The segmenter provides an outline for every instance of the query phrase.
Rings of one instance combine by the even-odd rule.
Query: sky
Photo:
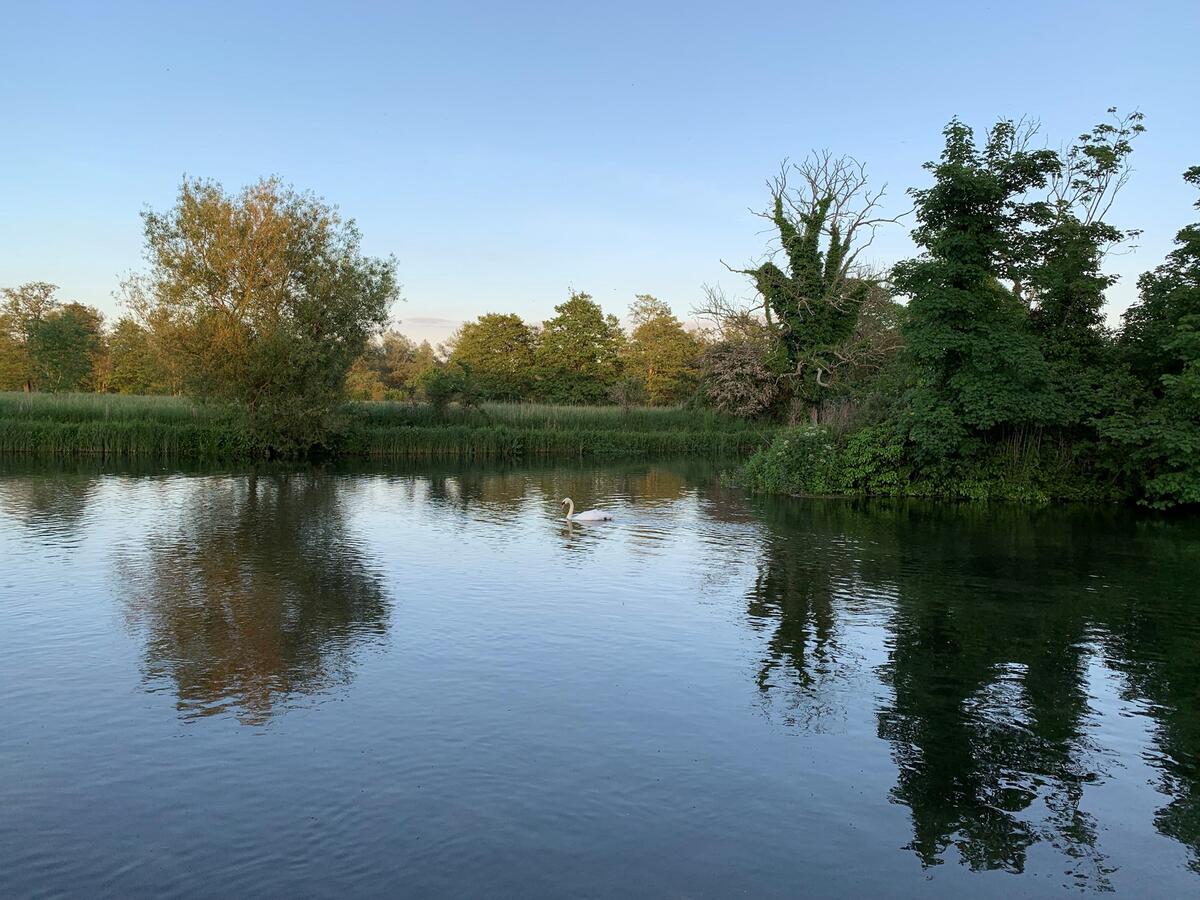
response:
[[[540,322],[574,289],[588,292],[619,316],[637,293],[655,294],[686,319],[707,283],[749,297],[749,285],[724,267],[760,259],[769,237],[751,210],[767,205],[766,181],[782,162],[820,148],[861,159],[893,216],[911,208],[906,189],[929,183],[922,164],[938,155],[946,122],[955,115],[982,131],[1000,117],[1036,117],[1048,146],[1059,147],[1104,118],[1107,107],[1143,111],[1147,132],[1136,143],[1133,177],[1109,217],[1115,226],[1142,229],[1137,249],[1108,259],[1120,282],[1109,294],[1111,319],[1136,298],[1136,275],[1162,261],[1178,228],[1197,218],[1181,171],[1200,162],[1200,2],[974,2],[600,3],[65,3],[0,0],[0,287],[41,279],[61,285],[61,296],[119,314],[115,293],[123,276],[144,266],[140,211],[170,207],[183,175],[213,178],[232,191],[269,174],[325,197],[358,222],[367,254],[396,256],[404,299],[393,311],[402,332],[441,341],[461,322],[486,312],[514,312]],[[909,221],[879,234],[866,259],[883,267],[912,253]]]

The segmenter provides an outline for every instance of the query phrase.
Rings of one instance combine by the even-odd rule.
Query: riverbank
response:
[[[896,427],[878,423],[847,434],[820,425],[781,428],[736,471],[733,481],[754,493],[814,497],[848,496],[865,497],[902,497],[944,500],[1004,500],[1040,504],[1054,501],[1100,503],[1132,501],[1136,497],[1094,453],[1094,447],[1045,440],[1038,432],[1016,433],[981,448],[974,456],[920,467],[907,455],[903,438]]]
[[[428,457],[501,459],[543,455],[566,456],[747,455],[770,440],[774,428],[700,410],[673,408],[574,407],[537,404],[485,404],[470,409],[452,406],[440,411],[426,404],[357,402],[347,404],[323,452],[329,456],[364,459],[396,459]],[[54,456],[180,460],[241,460],[263,455],[251,439],[243,417],[236,407],[175,397],[89,394],[36,394],[0,393],[0,453]]]

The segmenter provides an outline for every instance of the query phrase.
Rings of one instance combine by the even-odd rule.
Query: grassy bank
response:
[[[846,435],[818,425],[779,429],[768,444],[755,452],[740,469],[736,481],[756,493],[802,496],[877,496],[967,500],[1008,500],[1039,503],[1058,501],[1111,502],[1128,498],[1109,473],[1099,470],[1094,459],[1076,447],[1042,440],[1035,432],[1014,434],[984,446],[973,457],[918,468],[906,454],[903,439],[893,426],[875,424]]]
[[[384,403],[348,403],[328,449],[336,456],[370,459],[398,459],[420,457],[473,458],[510,458],[530,455],[605,456],[689,454],[730,455],[750,453],[770,438],[770,429],[709,412],[669,408],[570,407],[533,404],[487,404],[470,410],[453,406],[440,412],[426,404]],[[194,402],[185,398],[82,394],[0,394],[0,453],[154,459],[242,459],[258,455],[239,410],[227,405]]]

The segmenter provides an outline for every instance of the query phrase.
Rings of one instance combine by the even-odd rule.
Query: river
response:
[[[1140,897],[1196,897],[1200,887],[1200,522],[1101,508],[753,498],[722,484],[713,465],[685,462],[182,471],[0,460],[0,896],[486,896],[537,897],[1052,896],[1114,890]],[[612,523],[569,525],[558,510],[561,497],[614,514]]]

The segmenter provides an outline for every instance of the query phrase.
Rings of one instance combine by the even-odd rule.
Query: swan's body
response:
[[[608,521],[613,519],[611,514],[598,510],[588,510],[575,514],[574,505],[572,498],[565,498],[560,504],[569,507],[565,517],[569,521],[579,522],[602,521]]]

